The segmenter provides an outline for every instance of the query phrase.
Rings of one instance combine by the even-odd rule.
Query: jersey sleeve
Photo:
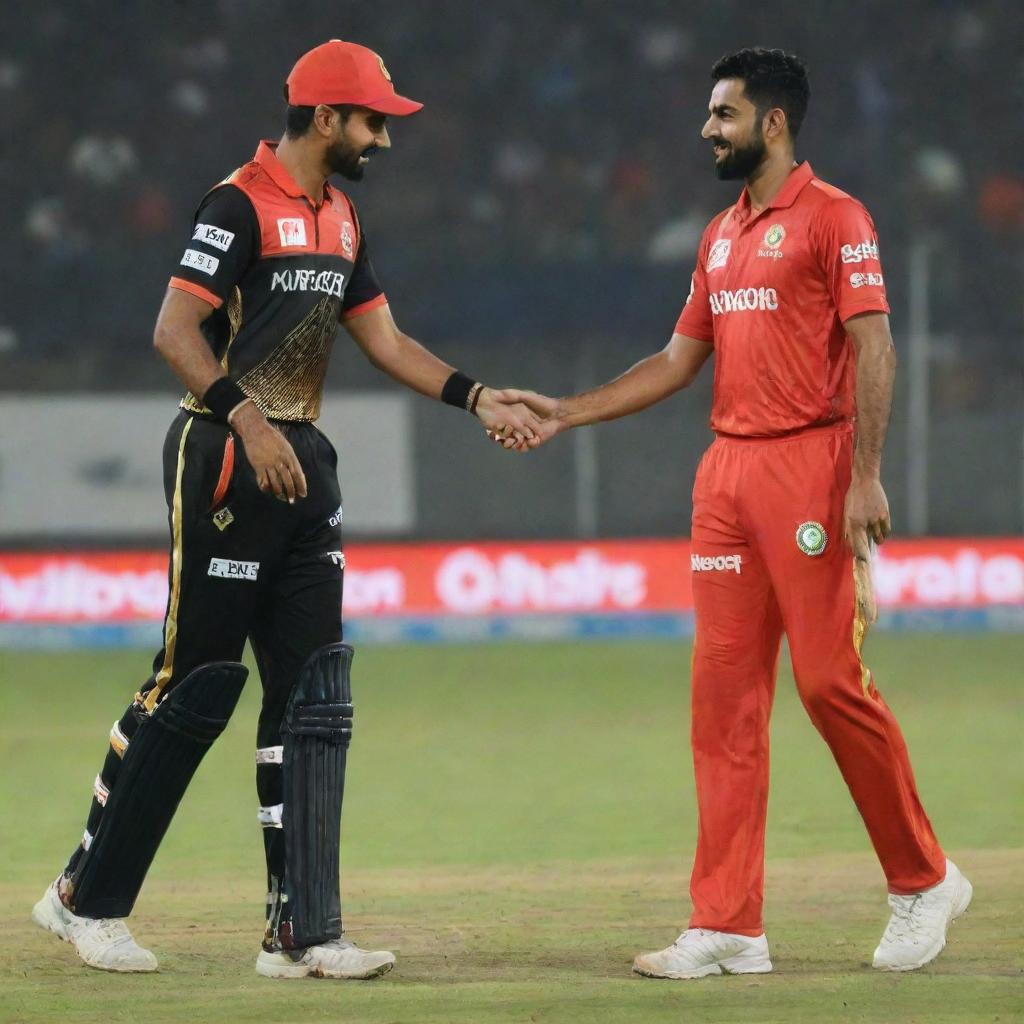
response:
[[[709,299],[706,267],[709,249],[709,232],[706,230],[699,247],[694,271],[691,277],[690,291],[675,326],[675,332],[704,342],[714,343],[714,324]]]
[[[889,312],[880,259],[877,233],[870,215],[860,203],[848,196],[832,201],[820,212],[816,235],[817,257],[825,275],[830,294],[842,323],[857,314],[868,312]]]
[[[168,284],[172,287],[192,293],[219,309],[260,252],[260,233],[256,214],[251,202],[241,190],[232,185],[224,185],[213,190],[205,197],[196,214],[191,235],[175,273]]]
[[[345,290],[340,318],[344,321],[353,318],[385,304],[387,300],[376,274],[369,256],[365,234],[361,231],[351,278]]]

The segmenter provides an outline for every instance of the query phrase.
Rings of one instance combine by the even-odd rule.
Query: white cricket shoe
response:
[[[302,950],[269,952],[263,949],[256,960],[256,972],[262,976],[270,978],[293,978],[314,977],[355,980],[373,979],[387,973],[395,966],[395,955],[388,951],[365,951],[347,939],[340,938]]]
[[[157,960],[153,954],[136,943],[122,918],[86,918],[75,915],[63,905],[58,892],[58,880],[54,880],[32,910],[32,918],[41,927],[52,932],[73,945],[80,958],[88,965],[97,969],[123,973],[152,972],[157,970]]]
[[[893,913],[873,957],[873,968],[889,971],[909,971],[922,967],[937,957],[944,947],[949,925],[966,911],[972,899],[972,886],[955,865],[947,859],[945,876],[942,882],[920,893],[909,895],[889,894],[888,901]]]
[[[31,915],[34,922],[43,929],[51,931],[64,941],[71,942],[71,929],[76,918],[63,904],[60,898],[58,888],[59,878],[49,885],[42,897],[34,906]]]
[[[648,977],[678,979],[694,979],[710,975],[767,973],[772,971],[765,934],[754,938],[737,934],[692,928],[683,932],[672,945],[660,951],[639,955],[635,958],[632,970],[636,973]]]

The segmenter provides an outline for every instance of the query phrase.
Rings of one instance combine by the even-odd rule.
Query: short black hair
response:
[[[711,69],[712,81],[733,78],[743,80],[745,96],[754,104],[760,116],[773,107],[781,108],[786,114],[791,138],[796,138],[806,114],[810,95],[810,90],[806,64],[797,56],[779,49],[754,48],[742,49],[719,59]]]
[[[312,123],[316,106],[300,106],[289,104],[286,113],[286,135],[292,139],[300,137],[306,133]],[[349,104],[336,105],[330,104],[332,108],[341,114],[343,121],[347,119],[355,107]],[[285,98],[287,102],[287,84],[285,90]]]

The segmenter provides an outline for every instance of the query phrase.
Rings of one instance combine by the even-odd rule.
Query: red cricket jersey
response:
[[[856,199],[815,177],[808,162],[796,166],[775,198],[760,212],[754,213],[745,187],[737,203],[714,218],[703,234],[689,296],[676,325],[675,332],[715,345],[714,395],[711,426],[717,433],[744,436],[774,436],[808,427],[852,419],[855,411],[855,360],[843,323],[857,313],[889,311],[879,259],[877,234],[868,212]]]

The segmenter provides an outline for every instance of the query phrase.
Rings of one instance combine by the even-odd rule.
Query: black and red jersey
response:
[[[318,204],[297,185],[275,154],[276,143],[263,141],[252,159],[208,193],[197,211],[190,240],[170,285],[198,296],[216,307],[201,329],[227,373],[271,420],[310,421],[318,418],[331,345],[338,323],[387,302],[371,263],[353,204],[345,194],[325,183],[323,200]],[[189,393],[180,404],[194,413],[208,412],[197,397]]]

